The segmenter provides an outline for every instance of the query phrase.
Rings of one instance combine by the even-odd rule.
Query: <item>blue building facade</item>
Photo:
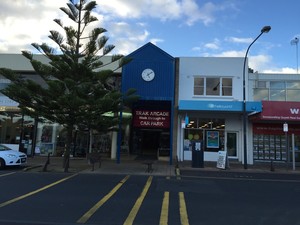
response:
[[[134,103],[132,110],[132,120],[129,144],[130,153],[142,156],[147,156],[162,157],[167,158],[172,164],[172,144],[174,112],[175,78],[175,59],[171,56],[150,42],[130,54],[131,62],[126,65],[122,68],[122,92],[125,93],[128,89],[132,88],[136,89],[136,94],[140,97],[138,102]]]

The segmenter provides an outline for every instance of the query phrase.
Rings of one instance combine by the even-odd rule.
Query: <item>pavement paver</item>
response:
[[[155,160],[151,166],[151,170],[149,172],[149,160],[135,160],[136,156],[125,156],[121,156],[119,164],[115,159],[112,159],[108,157],[102,157],[101,167],[99,167],[97,162],[94,166],[94,171],[92,166],[86,158],[70,157],[70,164],[68,172],[92,173],[107,174],[121,174],[144,175],[178,176],[186,171],[190,173],[193,171],[197,174],[197,172],[211,172],[222,171],[230,173],[238,172],[273,173],[283,173],[300,174],[300,169],[298,166],[294,171],[290,164],[282,163],[275,163],[257,162],[253,165],[248,165],[248,169],[245,169],[242,163],[235,161],[229,163],[229,168],[223,170],[216,167],[216,162],[204,162],[204,168],[194,168],[190,161],[179,162],[172,165],[170,165],[168,161]],[[36,156],[32,157],[28,157],[27,167],[24,168],[25,171],[33,171],[42,172],[45,166],[47,160],[47,156]],[[46,172],[64,172],[63,165],[63,157],[50,157],[49,159],[49,163],[46,167]]]

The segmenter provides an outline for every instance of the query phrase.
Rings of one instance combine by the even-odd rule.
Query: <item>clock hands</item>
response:
[[[148,73],[147,74],[146,76],[150,78],[150,74],[154,73],[152,71]]]
[[[152,69],[144,69],[144,71],[142,73],[142,78],[146,81],[150,81],[154,79],[155,73]]]

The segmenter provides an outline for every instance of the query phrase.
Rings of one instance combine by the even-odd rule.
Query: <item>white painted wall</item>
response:
[[[243,69],[244,57],[181,57],[179,60],[179,74],[178,101],[182,100],[209,101],[243,101]],[[213,77],[231,77],[233,81],[233,96],[227,96],[222,97],[218,96],[193,96],[194,80],[194,76]],[[189,112],[189,117],[216,118],[224,118],[226,123],[225,126],[226,131],[237,132],[238,138],[238,146],[237,153],[239,162],[243,160],[242,120],[241,113],[228,113],[224,114],[223,112],[204,112],[199,111],[197,112]],[[183,138],[184,130],[182,127],[181,123],[184,118],[184,113],[179,112],[177,136],[178,134],[177,144],[178,148],[177,153],[179,161],[192,159],[190,153],[183,153]],[[218,153],[216,152],[204,152],[204,161],[217,161]],[[253,153],[249,153],[248,155],[249,163],[252,163],[252,157],[249,157]],[[246,80],[248,79],[247,72],[245,75]],[[246,89],[246,94],[248,90]]]
[[[212,97],[202,97],[193,95],[194,79],[194,75],[209,77],[233,77],[233,97],[223,97],[221,98],[213,97],[213,100],[232,101],[242,101],[243,99],[242,92],[243,94],[243,58],[239,57],[180,57],[179,60],[179,100],[212,100]]]

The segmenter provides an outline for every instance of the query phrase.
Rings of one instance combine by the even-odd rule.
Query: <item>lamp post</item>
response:
[[[261,32],[252,42],[248,47],[244,58],[243,71],[243,128],[244,146],[244,169],[246,169],[248,168],[247,161],[247,120],[246,103],[246,80],[245,76],[246,64],[247,56],[250,48],[263,33],[268,33],[271,29],[271,27],[269,26],[264,26],[261,30]]]
[[[299,39],[300,38],[296,37],[292,40],[291,41],[291,45],[296,45],[296,59],[297,71],[297,75],[298,73],[298,45]]]

